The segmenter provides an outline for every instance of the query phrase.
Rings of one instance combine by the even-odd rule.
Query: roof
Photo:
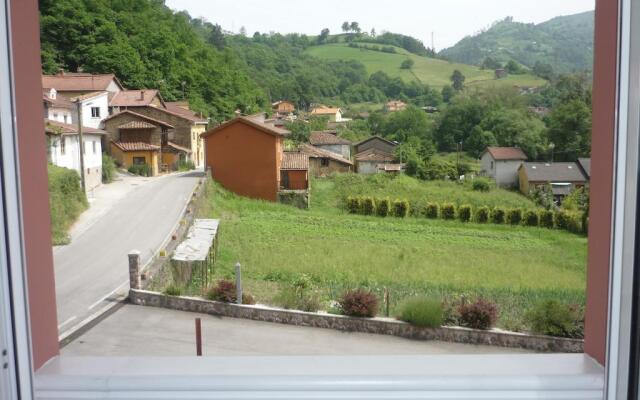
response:
[[[73,97],[72,96],[69,100],[72,102],[79,101],[83,101],[88,100],[109,93],[105,91],[94,91],[85,94]]]
[[[280,104],[286,103],[289,104],[294,105],[294,103],[290,101],[286,100],[278,100],[280,101],[273,102],[272,105],[274,107]]]
[[[313,145],[350,145],[351,143],[350,141],[340,137],[333,131],[315,131],[311,132],[309,141]]]
[[[68,109],[74,109],[77,107],[67,99],[61,96],[56,96],[56,98],[51,98],[46,95],[43,94],[43,101],[50,103],[53,107],[57,108]]]
[[[160,147],[158,146],[143,142],[132,142],[112,141],[112,145],[113,144],[121,150],[125,152],[132,151],[155,151],[160,150]]]
[[[379,150],[374,148],[372,148],[357,154],[355,156],[356,161],[363,162],[392,162],[397,158],[393,155]]]
[[[131,115],[144,120],[152,123],[158,126],[163,126],[173,130],[174,126],[167,123],[138,113],[129,110],[125,110],[118,113],[113,114],[103,120],[103,121],[107,121],[112,119],[126,114]]]
[[[192,152],[191,149],[186,148],[175,143],[169,141],[168,143],[167,141],[167,146],[176,150],[187,153],[191,153]]]
[[[78,134],[77,125],[67,124],[61,122],[45,119],[45,133],[53,134],[58,135],[73,135]],[[87,127],[82,127],[83,134],[90,134],[105,135],[108,133],[106,131],[99,129]]]
[[[76,92],[89,91],[106,91],[111,82],[115,82],[121,89],[124,89],[122,85],[114,74],[98,74],[76,73],[63,72],[55,75],[42,75],[42,86],[45,88],[54,88],[58,91],[72,91]]]
[[[590,177],[590,169],[591,159],[589,158],[578,158],[578,164],[581,168],[583,173],[589,181]]]
[[[342,111],[341,110],[340,108],[322,107],[317,107],[312,110],[311,114],[314,115],[320,115],[335,114]]]
[[[208,119],[198,115],[197,113],[189,109],[184,107],[181,102],[165,102],[166,110],[171,113],[178,115],[193,122],[198,123],[208,123]]]
[[[153,129],[157,127],[157,126],[148,122],[144,121],[131,121],[124,124],[118,126],[119,129]]]
[[[528,158],[524,152],[520,148],[516,147],[487,147],[485,153],[487,152],[496,160],[527,160]]]
[[[119,107],[147,106],[151,104],[154,98],[159,97],[160,102],[164,104],[164,101],[160,95],[159,91],[156,89],[142,89],[138,90],[124,90],[114,95],[109,104],[110,106]]]
[[[398,144],[397,142],[393,142],[383,138],[377,135],[374,135],[358,142],[353,144],[355,146],[359,146],[369,141],[374,140],[379,140],[393,146],[397,146]]]
[[[307,154],[299,152],[284,152],[281,166],[281,170],[308,170],[309,166],[309,158]]]
[[[353,165],[353,162],[335,153],[325,150],[306,144],[302,144],[299,148],[300,151],[306,154],[311,158],[328,158],[334,161],[344,164],[349,165]]]
[[[524,162],[520,168],[524,168],[529,182],[586,182],[586,178],[577,163],[573,162],[559,162],[555,163],[533,162]]]
[[[280,128],[261,122],[257,119],[249,116],[242,116],[233,119],[222,124],[202,134],[201,133],[201,137],[207,137],[214,134],[219,132],[232,125],[237,123],[241,123],[250,126],[263,132],[278,137],[287,135],[291,133],[288,130]]]

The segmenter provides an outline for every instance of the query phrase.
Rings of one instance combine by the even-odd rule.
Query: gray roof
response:
[[[574,162],[558,162],[554,163],[534,162],[524,162],[520,168],[524,168],[529,182],[586,182],[587,180],[579,166]]]
[[[589,158],[579,158],[578,161],[579,166],[582,168],[583,173],[589,181],[590,177],[590,169],[591,159]]]

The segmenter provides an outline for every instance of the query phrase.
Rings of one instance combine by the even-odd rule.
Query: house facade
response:
[[[309,181],[309,159],[305,154],[298,152],[284,152],[280,169],[280,185],[279,190],[302,191],[307,190]]]
[[[527,156],[520,148],[512,147],[487,147],[481,158],[481,164],[480,175],[489,177],[495,180],[497,185],[501,187],[513,187],[517,186],[519,181],[518,176],[518,170],[523,161],[527,161]]]
[[[108,107],[109,102],[108,97],[109,92],[105,91],[101,91],[97,92],[91,92],[68,99],[73,103],[80,102],[82,111],[82,124],[85,126],[97,129],[101,127],[103,120],[109,116]]]
[[[370,149],[375,149],[386,154],[393,155],[398,144],[398,143],[387,140],[379,136],[372,136],[354,144],[354,149],[356,154],[361,153]]]
[[[290,132],[265,123],[263,118],[242,116],[238,117],[204,133],[206,167],[210,168],[212,177],[227,189],[239,195],[248,197],[276,202],[281,185],[281,174],[284,155],[283,146],[283,138]],[[298,182],[298,177],[291,177],[290,182],[294,181]]]
[[[311,112],[311,116],[327,117],[329,118],[329,122],[336,123],[347,121],[342,117],[342,111],[340,108],[336,108],[321,106],[314,108]]]
[[[400,100],[393,100],[386,103],[385,103],[384,107],[384,111],[387,112],[395,112],[402,111],[406,109],[407,105],[406,103]]]
[[[76,124],[74,125],[45,119],[45,133],[47,137],[48,158],[51,163],[57,166],[75,170],[82,176],[83,175],[85,183],[85,190],[89,191],[100,185],[102,181],[102,138],[107,134],[103,130],[87,127],[83,127],[83,132],[84,152],[83,157],[84,169],[81,169],[79,136]]]
[[[523,194],[528,195],[535,189],[540,189],[545,190],[550,188],[556,201],[561,202],[564,197],[568,195],[574,190],[583,187],[588,183],[588,179],[584,174],[580,166],[575,162],[558,162],[554,163],[534,162],[523,162],[518,170],[519,176],[519,189]]]
[[[342,155],[313,146],[304,144],[299,147],[299,151],[307,156],[309,165],[309,172],[312,176],[319,177],[325,177],[335,173],[344,173],[353,171],[354,164],[350,159],[346,159]]]
[[[275,113],[279,115],[284,116],[292,114],[295,112],[295,106],[292,102],[285,100],[282,100],[275,102],[272,104],[272,108]]]
[[[338,136],[336,131],[315,131],[310,134],[309,141],[311,145],[320,149],[328,151],[338,155],[347,160],[351,160],[351,141],[345,139]]]
[[[58,93],[68,98],[75,97],[94,92],[99,92],[104,91],[108,92],[109,99],[125,88],[122,85],[114,74],[102,74],[74,73],[61,71],[54,75],[42,75],[42,85],[44,89],[48,89],[55,88]]]
[[[355,157],[357,168],[357,173],[362,174],[375,174],[381,172],[393,172],[397,168],[390,169],[384,165],[391,164],[397,164],[395,156],[386,152],[374,148],[370,148],[355,155]]]
[[[58,96],[57,91],[53,88],[43,91],[44,118],[53,121],[69,124],[77,123],[77,106],[62,96]]]

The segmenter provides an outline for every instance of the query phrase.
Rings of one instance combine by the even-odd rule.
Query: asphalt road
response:
[[[128,193],[80,234],[74,237],[71,244],[54,248],[54,261],[59,335],[62,337],[105,308],[124,295],[128,289],[128,253],[132,250],[141,251],[141,261],[143,266],[168,238],[178,223],[182,212],[202,172],[191,172],[158,178],[153,178]]]

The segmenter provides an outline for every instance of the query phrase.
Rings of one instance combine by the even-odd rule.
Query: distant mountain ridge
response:
[[[490,57],[504,64],[512,59],[530,68],[538,62],[550,64],[556,72],[568,72],[588,70],[592,70],[593,56],[594,12],[588,11],[582,13],[565,16],[560,16],[539,24],[535,24],[516,22],[510,17],[495,23],[487,30],[473,36],[466,37],[453,46],[442,50],[437,54],[441,57],[457,62],[476,65],[481,65],[486,57]]]

